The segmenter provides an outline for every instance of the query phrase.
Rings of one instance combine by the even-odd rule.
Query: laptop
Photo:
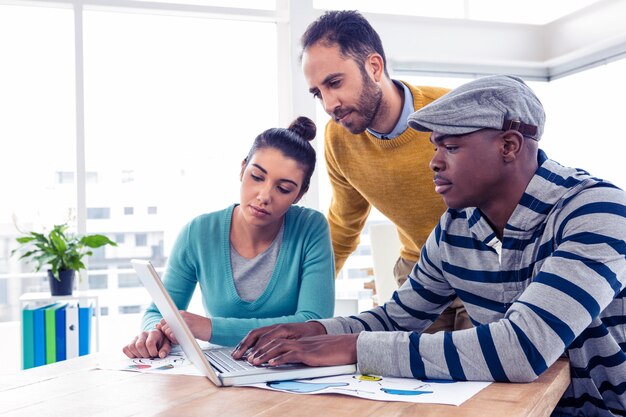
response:
[[[202,350],[178,310],[150,261],[133,259],[131,263],[145,288],[147,289],[159,311],[170,327],[186,356],[202,374],[217,386],[225,386],[240,385],[296,379],[303,379],[344,374],[350,374],[356,372],[356,364],[319,367],[313,367],[302,364],[283,365],[274,367],[264,366],[254,366],[243,360],[234,360],[231,356],[232,347],[219,347]]]

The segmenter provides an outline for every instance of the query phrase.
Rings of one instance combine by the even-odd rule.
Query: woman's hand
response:
[[[180,310],[180,313],[193,335],[197,339],[206,341],[210,341],[212,333],[212,324],[210,319],[206,317]],[[163,318],[160,323],[155,327],[164,333],[173,344],[178,344],[178,343],[170,327]]]
[[[130,358],[153,358],[157,357],[162,358],[166,357],[171,351],[171,342],[160,329],[154,329],[147,332],[145,331],[136,336],[128,345],[123,348],[123,352]]]

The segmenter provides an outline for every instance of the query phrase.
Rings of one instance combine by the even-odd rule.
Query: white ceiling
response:
[[[313,0],[313,6],[320,9],[350,9],[368,13],[377,13],[440,18],[451,18],[486,21],[544,25],[597,2],[598,0],[457,0],[359,0]]]
[[[598,0],[574,12],[542,25],[479,21],[467,19],[434,18],[411,16],[402,16],[378,13],[364,13],[379,33],[385,46],[390,69],[397,73],[456,73],[470,76],[494,73],[506,73],[518,75],[528,79],[551,80],[591,67],[603,64],[626,57],[626,0]],[[515,14],[514,0],[499,0],[511,6],[511,14]],[[528,0],[519,3],[521,8]]]

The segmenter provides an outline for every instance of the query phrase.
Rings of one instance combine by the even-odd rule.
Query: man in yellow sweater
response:
[[[302,66],[309,90],[322,104],[332,119],[326,126],[324,144],[325,157],[333,194],[328,216],[335,258],[336,273],[341,269],[347,258],[358,246],[360,234],[373,205],[396,225],[402,246],[400,256],[394,268],[394,274],[399,285],[403,283],[419,258],[421,247],[445,210],[444,202],[435,192],[429,162],[433,154],[432,146],[424,134],[408,128],[407,119],[409,115],[446,93],[447,89],[432,87],[416,87],[391,79],[387,72],[385,54],[379,36],[364,17],[355,11],[329,11],[309,25],[302,37]],[[461,302],[457,299],[431,327],[430,331],[461,329],[472,326]]]

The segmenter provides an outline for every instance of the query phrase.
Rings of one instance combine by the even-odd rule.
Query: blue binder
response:
[[[56,340],[56,361],[62,361],[66,359],[66,311],[67,304],[63,305],[63,306],[56,310],[55,332]]]
[[[49,305],[33,309],[33,329],[34,333],[33,337],[34,359],[34,366],[46,365],[46,351],[45,328],[45,310],[54,305],[54,303]]]
[[[84,307],[79,305],[79,352],[78,350],[79,356],[86,355],[90,353],[91,349],[91,319],[93,312],[93,306],[89,305]]]

